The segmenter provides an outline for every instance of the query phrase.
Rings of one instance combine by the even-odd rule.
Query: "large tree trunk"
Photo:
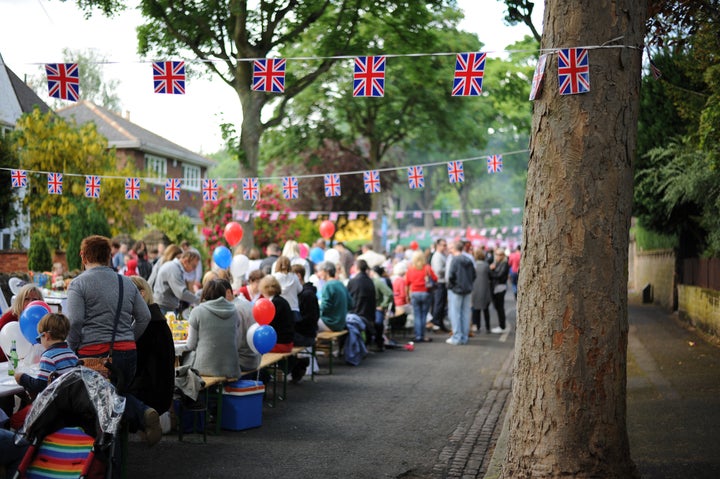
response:
[[[589,51],[591,92],[567,97],[558,95],[557,54],[549,55],[542,96],[534,105],[531,147],[523,231],[523,255],[519,287],[516,355],[512,397],[508,418],[509,438],[502,476],[508,478],[543,477],[580,477],[626,478],[638,476],[630,456],[626,425],[627,294],[627,262],[641,62],[646,2],[631,0],[547,0],[545,9],[542,48],[550,48],[598,45],[619,37],[615,42],[629,47],[614,49],[593,49]]]

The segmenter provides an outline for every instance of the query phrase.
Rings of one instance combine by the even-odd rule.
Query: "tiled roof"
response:
[[[9,78],[14,91],[23,113],[30,113],[36,105],[39,108],[41,112],[46,113],[52,109],[6,65],[5,67]]]
[[[88,122],[94,122],[99,133],[107,138],[110,147],[129,149],[137,149],[144,152],[182,161],[201,166],[210,167],[215,165],[214,161],[204,157],[170,141],[135,124],[113,112],[88,101],[82,100],[70,106],[58,110],[57,114],[65,119],[74,118],[78,124],[84,124]]]

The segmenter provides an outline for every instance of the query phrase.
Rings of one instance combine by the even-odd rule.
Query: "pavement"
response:
[[[429,333],[434,342],[415,345],[415,351],[395,350],[372,354],[357,368],[336,361],[334,375],[322,374],[313,382],[306,379],[296,385],[288,384],[288,398],[274,408],[264,407],[261,428],[210,435],[205,445],[199,435],[191,435],[179,443],[176,436],[166,435],[154,449],[131,441],[128,477],[272,478],[286,476],[297,478],[391,478],[422,479],[498,477],[507,441],[500,433],[511,392],[515,313],[514,299],[507,297],[509,332],[502,334],[476,334],[466,346],[448,346],[442,333]],[[720,478],[720,348],[672,315],[654,306],[632,305],[629,310],[628,391],[628,431],[632,457],[642,478]]]
[[[678,478],[711,479],[720,478],[720,349],[717,338],[709,337],[678,318],[678,313],[669,313],[653,305],[629,305],[627,407],[627,424],[631,455],[641,477],[648,479]],[[507,445],[507,436],[501,433],[484,477],[488,479],[499,477]]]

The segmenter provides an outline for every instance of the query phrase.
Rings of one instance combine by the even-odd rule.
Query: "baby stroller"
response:
[[[22,431],[30,445],[14,478],[55,478],[112,477],[112,461],[115,439],[125,406],[125,400],[106,379],[94,370],[79,366],[53,380],[44,391],[37,396],[27,417]]]

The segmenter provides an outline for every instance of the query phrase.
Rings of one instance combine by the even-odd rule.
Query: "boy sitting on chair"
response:
[[[78,356],[70,349],[65,341],[70,328],[69,320],[61,313],[49,313],[41,318],[37,328],[39,334],[37,339],[45,349],[39,363],[40,368],[38,377],[33,377],[25,373],[17,372],[15,378],[18,384],[22,386],[33,396],[38,394],[46,388],[51,379],[66,372],[78,364]]]

